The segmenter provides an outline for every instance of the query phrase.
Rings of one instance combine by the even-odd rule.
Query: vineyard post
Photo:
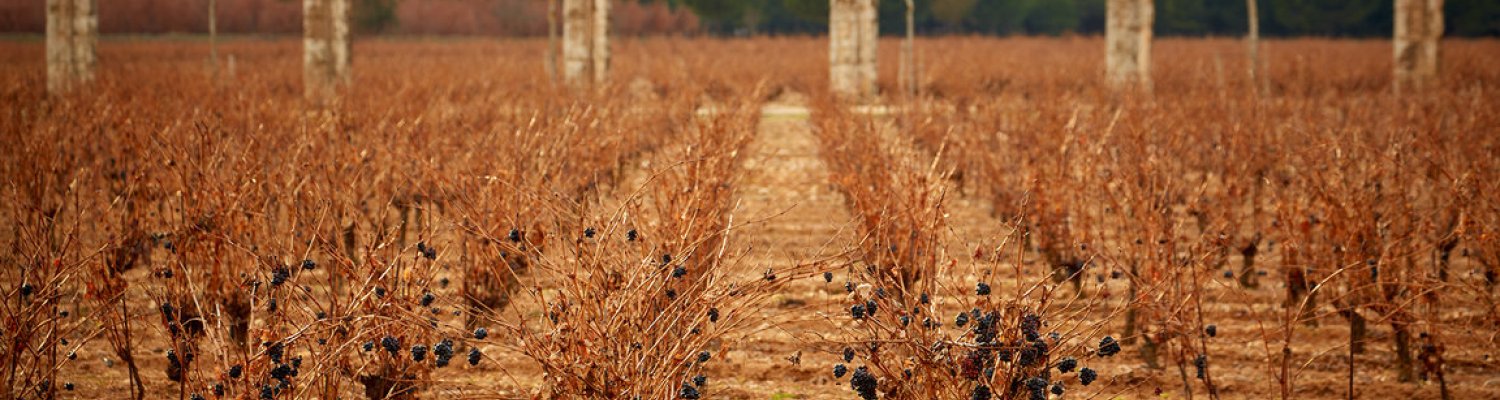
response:
[[[903,93],[910,99],[914,99],[917,93],[917,84],[916,79],[917,75],[916,68],[914,50],[914,0],[905,0],[906,12],[906,35],[901,48],[901,69],[900,74],[903,88]]]
[[[96,50],[98,23],[96,0],[47,0],[46,21],[46,41],[47,89],[50,94],[61,94],[93,80],[97,61]]]
[[[862,100],[874,96],[876,87],[876,46],[878,35],[878,25],[875,2],[871,0],[830,0],[829,34],[830,38],[830,81],[832,92],[839,97]]]
[[[570,86],[579,87],[601,84],[608,75],[610,53],[608,36],[609,0],[563,0],[562,54],[563,58],[563,78]]]
[[[217,39],[217,25],[216,20],[217,4],[217,0],[208,0],[208,26],[210,45],[210,57],[209,61],[211,73],[211,82],[217,85],[218,77],[218,62]]]
[[[337,89],[350,83],[351,34],[349,23],[351,7],[350,0],[303,0],[304,44],[304,74],[305,96],[311,102],[324,106],[337,98]]]
[[[1261,88],[1260,66],[1260,35],[1257,0],[1246,0],[1248,23],[1247,43],[1248,51],[1248,68],[1251,90],[1256,90]]]
[[[1395,7],[1393,51],[1394,49],[1395,89],[1397,94],[1426,87],[1437,76],[1439,68],[1440,40],[1444,29],[1442,12],[1443,0],[1395,0]]]
[[[1107,81],[1112,87],[1119,88],[1136,83],[1144,88],[1150,88],[1150,62],[1154,15],[1154,0],[1108,0],[1106,14],[1106,47]]]
[[[594,0],[595,4],[592,23],[593,25],[591,34],[592,46],[593,79],[595,84],[601,84],[606,81],[609,73],[611,56],[609,42],[609,21],[611,0]]]
[[[547,11],[548,34],[547,48],[545,54],[545,67],[549,82],[555,85],[558,81],[557,56],[558,51],[557,34],[557,0],[547,0]]]

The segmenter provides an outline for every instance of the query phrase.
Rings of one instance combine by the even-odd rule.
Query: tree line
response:
[[[1105,24],[1105,0],[917,0],[914,5],[916,31],[925,34],[974,34],[1029,35],[1103,34]],[[1393,24],[1393,0],[1260,0],[1258,4],[1262,35],[1275,36],[1390,37]],[[721,34],[796,33],[816,33],[826,30],[828,0],[646,0],[664,2],[676,7],[686,7],[698,15],[705,29]],[[1247,31],[1247,6],[1245,0],[1155,0],[1156,17],[1153,30],[1159,35],[1182,36],[1239,36]],[[1452,36],[1500,36],[1500,0],[1447,0],[1444,7],[1446,34]],[[905,28],[905,0],[878,0],[879,28],[884,35],[900,34]]]
[[[628,35],[703,33],[722,35],[771,34],[821,34],[827,32],[828,0],[619,0],[611,16],[615,32]],[[416,0],[355,0],[355,26],[360,32],[426,35],[469,35],[536,36],[546,34],[546,2],[531,0],[420,1]],[[1060,35],[1104,33],[1105,0],[916,0],[914,14],[918,34]],[[1259,0],[1261,34],[1271,36],[1388,37],[1392,34],[1393,0]],[[204,0],[111,0],[99,2],[100,30],[106,34],[206,33]],[[1155,0],[1156,15],[1153,32],[1166,36],[1238,36],[1247,32],[1246,0]],[[280,34],[300,32],[300,2],[285,0],[220,0],[218,13],[221,32]],[[1445,36],[1500,36],[1500,0],[1445,0]],[[20,1],[0,4],[0,32],[41,33],[44,27],[45,1]],[[879,28],[883,34],[898,34],[905,30],[905,0],[878,0]]]

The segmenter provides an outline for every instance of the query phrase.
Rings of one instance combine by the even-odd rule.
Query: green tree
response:
[[[1046,0],[1033,4],[1026,16],[1025,25],[1027,33],[1053,35],[1076,31],[1079,22],[1077,5],[1074,0]]]
[[[1007,35],[1023,33],[1025,20],[1033,4],[1038,1],[1048,1],[1046,0],[994,0],[979,2],[965,21],[965,28],[981,32]]]
[[[946,26],[954,27],[958,27],[962,25],[965,19],[973,10],[978,0],[931,0],[930,7],[933,17],[939,22]]]
[[[1281,34],[1330,36],[1369,35],[1389,34],[1391,32],[1393,0],[1269,0],[1268,4],[1272,32]]]
[[[782,0],[784,7],[794,16],[802,21],[825,26],[827,25],[829,14],[829,2],[826,0]]]
[[[360,32],[367,33],[381,33],[396,26],[398,22],[396,10],[398,0],[358,0],[354,5],[354,15],[355,29]]]
[[[1449,33],[1462,36],[1491,36],[1500,35],[1500,1],[1492,0],[1446,0],[1444,14],[1446,19],[1445,23]]]
[[[1155,33],[1167,35],[1176,34],[1199,35],[1205,34],[1208,30],[1203,0],[1155,0],[1156,16],[1154,27]]]

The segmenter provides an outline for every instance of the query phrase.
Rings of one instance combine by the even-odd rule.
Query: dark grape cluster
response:
[[[878,386],[878,379],[869,371],[867,367],[861,366],[856,369],[853,373],[850,382],[851,386],[862,399],[867,400],[874,400],[878,398],[877,390]]]
[[[1029,313],[1023,316],[1020,326],[1020,328],[1024,336],[1027,341],[1037,341],[1041,339],[1040,330],[1042,323],[1041,317],[1038,315]]]
[[[678,397],[682,399],[687,399],[691,400],[700,398],[699,390],[695,387],[687,383],[683,383],[681,389],[679,390]]]
[[[439,343],[433,346],[433,351],[435,358],[435,363],[437,367],[446,367],[450,362],[454,354],[454,343],[449,339],[442,339]]]
[[[431,260],[435,260],[437,254],[436,249],[428,245],[423,242],[418,242],[416,246],[419,253],[422,257]]]
[[[413,361],[419,362],[423,360],[428,349],[426,345],[419,344],[412,346],[411,351]]]
[[[1035,400],[1046,400],[1046,390],[1050,384],[1047,380],[1040,377],[1032,377],[1025,381],[1025,385],[1030,395],[1030,399]]]
[[[1057,364],[1057,368],[1059,372],[1064,373],[1068,373],[1072,371],[1078,367],[1078,361],[1072,357],[1068,357],[1063,359]]]
[[[1098,378],[1096,371],[1088,367],[1080,368],[1079,375],[1080,383],[1086,387]]]
[[[382,338],[380,343],[383,349],[384,349],[393,356],[397,355],[400,350],[400,341],[398,338],[391,336],[387,336]]]
[[[992,392],[989,386],[982,384],[976,385],[971,393],[970,400],[991,400],[993,396]]]
[[[866,316],[866,306],[863,304],[856,304],[850,307],[850,313],[852,318],[858,320],[864,319]]]
[[[1104,357],[1109,357],[1119,353],[1121,349],[1120,343],[1110,336],[1106,336],[1100,341],[1099,345],[1098,354]]]

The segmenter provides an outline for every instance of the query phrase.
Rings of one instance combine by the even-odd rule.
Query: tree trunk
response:
[[[92,80],[97,62],[96,53],[98,22],[96,0],[47,0],[46,29],[47,91],[53,94],[60,94],[71,90]]]
[[[308,100],[319,105],[326,105],[336,100],[339,88],[350,83],[351,40],[350,21],[351,9],[350,0],[304,0],[304,75],[305,95]]]
[[[1106,47],[1107,79],[1110,85],[1118,88],[1130,85],[1139,85],[1144,88],[1150,88],[1150,62],[1154,8],[1153,0],[1108,0],[1107,6]]]
[[[571,86],[580,87],[602,83],[608,75],[609,59],[608,26],[609,0],[563,0],[563,32],[562,47],[564,80]]]
[[[1436,77],[1439,67],[1439,42],[1444,28],[1442,14],[1443,0],[1395,0],[1394,40],[1395,89],[1397,94],[1407,91],[1423,89],[1431,84]]]
[[[830,45],[830,83],[833,94],[848,99],[863,100],[874,96],[876,89],[876,47],[878,35],[878,22],[876,16],[876,6],[874,0],[830,0],[830,19],[829,23]]]

